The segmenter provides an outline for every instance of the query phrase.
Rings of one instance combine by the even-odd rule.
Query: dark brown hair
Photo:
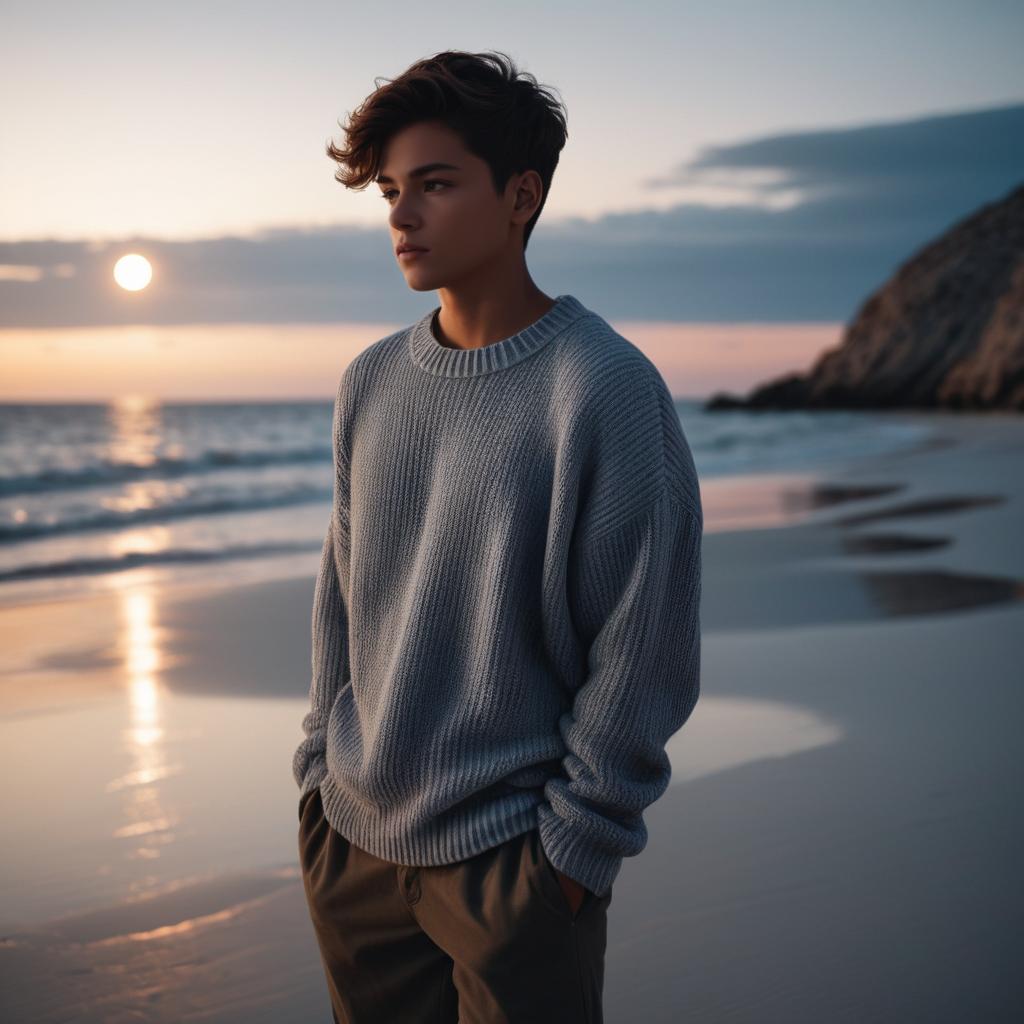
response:
[[[342,148],[329,141],[326,154],[340,165],[333,177],[349,189],[364,190],[380,173],[384,149],[393,134],[412,124],[424,121],[439,121],[458,134],[467,149],[489,165],[496,194],[500,196],[512,175],[534,169],[544,185],[540,205],[524,228],[524,248],[545,204],[559,156],[567,137],[567,118],[563,105],[529,73],[519,71],[509,56],[499,51],[476,53],[447,50],[416,62],[395,80],[375,78],[389,83],[370,94],[342,126],[345,136]]]

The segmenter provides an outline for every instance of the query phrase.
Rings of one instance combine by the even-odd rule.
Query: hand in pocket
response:
[[[586,897],[588,890],[578,882],[554,868],[555,873],[569,903],[573,916],[577,914]]]

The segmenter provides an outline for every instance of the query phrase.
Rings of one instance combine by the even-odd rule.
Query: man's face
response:
[[[395,256],[410,288],[419,291],[447,288],[485,278],[508,259],[511,245],[522,251],[521,233],[510,220],[519,176],[512,176],[502,197],[496,196],[488,164],[467,150],[456,133],[438,123],[421,122],[403,129],[389,140],[377,182],[388,208],[388,219],[393,250],[402,242],[422,246],[429,250],[411,257]],[[413,171],[430,164],[452,164],[413,177]]]

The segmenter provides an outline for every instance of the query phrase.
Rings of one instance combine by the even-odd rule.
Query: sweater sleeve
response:
[[[302,720],[304,738],[293,755],[293,775],[300,788],[300,798],[318,787],[326,774],[326,728],[334,700],[347,677],[348,618],[338,579],[334,542],[335,530],[333,514],[323,544],[320,565],[315,585],[312,618],[312,674],[309,697],[309,708]]]
[[[607,894],[625,856],[638,855],[646,845],[647,832],[641,812],[666,791],[672,773],[665,744],[690,716],[699,696],[702,513],[699,506],[682,501],[671,487],[665,487],[643,509],[581,546],[570,564],[570,604],[587,653],[586,676],[558,724],[568,751],[562,760],[564,773],[546,781],[544,802],[538,806],[538,824],[544,849],[555,867],[601,897]]]
[[[303,739],[294,753],[292,762],[293,776],[300,789],[300,798],[318,787],[326,774],[326,740],[328,720],[337,695],[349,678],[348,626],[349,617],[338,566],[347,568],[349,477],[348,467],[350,446],[348,405],[349,377],[347,373],[342,379],[335,403],[332,429],[334,478],[333,502],[315,583],[311,624],[311,679],[309,691],[309,708],[302,720]]]

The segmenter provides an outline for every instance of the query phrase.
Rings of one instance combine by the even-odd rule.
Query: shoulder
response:
[[[566,381],[574,383],[574,391],[581,401],[612,404],[630,396],[643,397],[661,376],[656,366],[642,350],[616,330],[599,314],[589,311],[565,330],[558,340],[558,369]]]
[[[364,348],[348,363],[339,380],[336,394],[337,404],[345,408],[351,408],[365,390],[381,378],[396,361],[403,359],[414,323],[375,340]]]
[[[566,383],[567,414],[573,416],[576,445],[584,461],[582,478],[585,517],[599,533],[650,508],[665,497],[702,520],[698,480],[692,452],[670,389],[659,368],[642,350],[597,314],[591,313],[573,325],[559,341],[558,372]]]
[[[340,375],[335,394],[333,417],[333,434],[336,445],[341,442],[343,451],[347,451],[355,424],[355,420],[360,404],[372,382],[380,376],[381,368],[399,355],[407,341],[411,327],[406,327],[378,339],[360,351],[348,364]]]
[[[402,352],[413,326],[407,326],[378,339],[365,347],[350,361],[341,376],[338,389],[339,395],[343,392],[349,393],[359,389],[380,370],[381,366],[387,363]]]

